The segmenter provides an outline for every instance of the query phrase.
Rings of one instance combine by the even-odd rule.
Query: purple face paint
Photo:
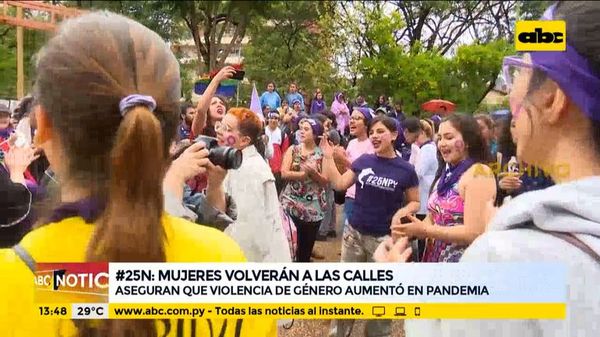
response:
[[[226,144],[227,146],[231,146],[235,145],[235,144],[237,140],[235,136],[234,135],[230,135],[226,137]]]
[[[454,145],[457,150],[461,151],[465,149],[465,145],[463,141],[461,140],[457,140]]]

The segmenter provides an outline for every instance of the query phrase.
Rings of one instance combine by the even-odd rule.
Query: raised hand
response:
[[[40,156],[35,154],[35,150],[31,147],[20,147],[12,146],[6,155],[5,159],[5,163],[11,175],[22,175],[30,164]]]
[[[231,66],[226,66],[219,70],[219,71],[212,80],[216,80],[219,82],[223,81],[223,80],[231,78],[236,73],[236,69]]]
[[[321,138],[321,140],[319,144],[319,146],[325,158],[333,158],[334,150],[333,146],[329,143],[328,138],[326,134],[324,134]]]

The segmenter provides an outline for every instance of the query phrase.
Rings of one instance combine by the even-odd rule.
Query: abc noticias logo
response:
[[[106,302],[108,298],[109,275],[108,270],[108,263],[38,263],[34,279],[36,294],[36,300],[39,302]]]
[[[565,21],[519,21],[516,23],[515,48],[518,51],[566,51],[566,25]]]

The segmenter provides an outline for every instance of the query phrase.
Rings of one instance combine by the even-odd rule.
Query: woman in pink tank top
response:
[[[395,237],[412,237],[428,239],[422,262],[458,262],[464,251],[485,229],[488,204],[492,207],[496,192],[496,185],[494,175],[490,168],[482,164],[489,162],[489,152],[484,142],[476,120],[471,115],[453,114],[440,124],[438,149],[444,161],[441,165],[428,202],[428,215],[422,222],[413,216],[407,216],[410,222],[401,224],[397,223],[392,225],[392,230]]]

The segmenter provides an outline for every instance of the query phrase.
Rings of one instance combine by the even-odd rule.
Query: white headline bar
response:
[[[566,267],[555,263],[500,263],[478,264],[467,263],[407,264],[345,263],[292,264],[222,263],[109,263],[109,303],[425,303],[564,303],[566,298]]]

